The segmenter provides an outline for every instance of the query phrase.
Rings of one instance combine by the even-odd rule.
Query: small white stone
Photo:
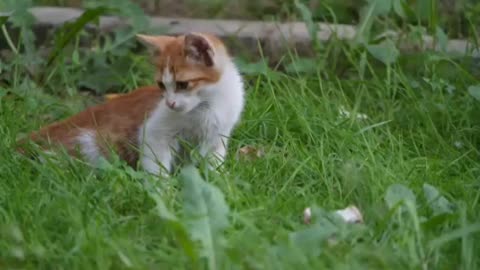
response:
[[[306,224],[310,224],[311,218],[311,208],[309,207],[305,209],[304,212],[304,223]]]
[[[361,113],[357,115],[357,119],[361,120],[365,120],[368,119],[368,115]]]
[[[350,223],[363,223],[363,217],[361,213],[357,207],[355,206],[350,206],[344,209],[338,210],[337,210],[334,212],[343,218],[345,222]]]

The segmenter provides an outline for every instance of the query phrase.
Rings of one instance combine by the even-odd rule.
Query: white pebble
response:
[[[337,210],[334,212],[343,218],[345,222],[350,223],[363,223],[363,218],[361,213],[357,207],[355,206],[350,206],[344,209],[338,210]]]
[[[304,213],[304,218],[303,216],[304,222],[305,224],[309,224],[311,220],[311,208],[309,207],[305,209],[303,215]]]

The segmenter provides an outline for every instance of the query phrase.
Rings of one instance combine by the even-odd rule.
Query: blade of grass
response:
[[[55,59],[61,54],[64,49],[80,32],[87,24],[97,20],[99,17],[111,9],[104,7],[96,7],[98,8],[88,9],[78,18],[74,21],[70,23],[66,23],[59,31],[55,38],[55,47],[49,56],[47,63],[47,67],[51,66]]]
[[[17,49],[14,45],[10,36],[5,25],[9,18],[12,14],[12,12],[7,12],[9,13],[0,13],[0,26],[2,30],[2,32],[8,45],[12,51],[16,54],[18,54],[18,50]]]
[[[430,249],[435,249],[439,248],[449,242],[459,239],[463,238],[472,234],[480,232],[480,223],[476,223],[472,224],[466,225],[461,228],[454,230],[435,239],[431,241],[429,245]]]

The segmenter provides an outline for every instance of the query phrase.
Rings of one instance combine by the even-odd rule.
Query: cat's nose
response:
[[[174,101],[168,101],[167,99],[166,103],[169,108],[174,109],[176,104],[176,102]]]

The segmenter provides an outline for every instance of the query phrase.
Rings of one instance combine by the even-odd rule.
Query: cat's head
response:
[[[185,113],[189,112],[203,102],[203,99],[211,94],[207,91],[212,91],[212,87],[208,87],[219,81],[223,70],[223,64],[228,57],[225,47],[219,39],[211,35],[200,33],[191,33],[186,35],[176,36],[159,36],[137,35],[138,39],[149,47],[153,53],[153,61],[156,66],[155,80],[160,88],[165,91],[164,101],[171,110],[181,113]]]

